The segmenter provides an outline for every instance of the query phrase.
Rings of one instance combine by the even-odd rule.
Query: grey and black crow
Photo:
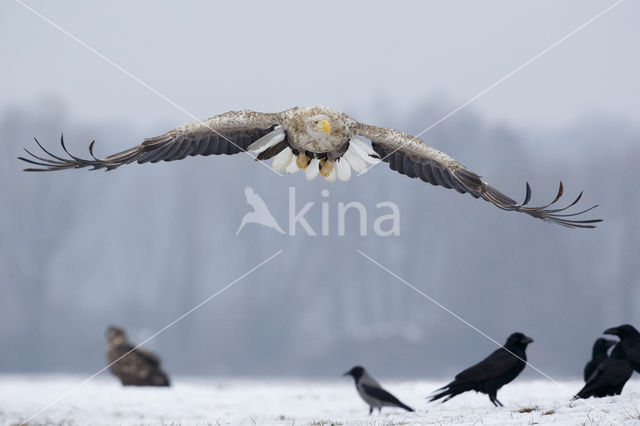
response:
[[[111,370],[121,381],[122,385],[145,386],[170,386],[168,376],[161,370],[159,358],[154,354],[140,347],[136,347],[127,341],[126,335],[123,329],[111,325],[106,332],[108,344],[107,353],[107,359],[110,365]]]
[[[587,381],[585,385],[573,398],[573,400],[582,398],[611,396],[620,394],[624,386],[633,373],[633,369],[625,357],[622,343],[618,342],[612,351],[610,356],[598,365]]]
[[[356,366],[344,374],[344,376],[353,376],[357,391],[361,397],[370,407],[369,413],[370,415],[376,407],[380,412],[382,407],[386,406],[402,408],[412,413],[414,410],[400,401],[394,396],[382,388],[380,384],[376,380],[372,378],[364,368],[360,366]]]
[[[598,338],[595,342],[592,349],[592,357],[590,361],[585,365],[583,375],[584,381],[587,382],[599,364],[608,358],[608,349],[616,344],[616,341],[610,340],[603,338]]]
[[[494,406],[504,406],[496,397],[498,389],[516,378],[525,367],[526,363],[526,346],[534,341],[522,333],[516,332],[509,336],[504,346],[496,350],[485,359],[456,375],[454,380],[447,385],[436,390],[436,394],[431,397],[430,402],[445,397],[444,402],[462,393],[472,390],[487,394]]]
[[[628,324],[627,324],[616,327],[610,328],[604,331],[604,334],[614,335],[620,338],[625,355],[631,366],[635,371],[640,372],[640,334],[636,328]]]

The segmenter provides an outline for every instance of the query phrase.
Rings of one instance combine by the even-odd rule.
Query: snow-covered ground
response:
[[[565,381],[555,384],[548,381],[517,380],[500,391],[498,397],[505,404],[504,408],[494,408],[486,396],[472,393],[463,394],[444,404],[427,402],[425,397],[445,382],[421,381],[382,381],[384,386],[404,402],[416,409],[415,414],[396,409],[385,408],[381,414],[368,415],[368,409],[358,396],[350,378],[332,380],[270,379],[214,379],[174,378],[174,386],[166,389],[121,387],[113,378],[101,375],[70,394],[30,421],[30,425],[52,424],[57,425],[142,425],[151,424],[174,425],[244,424],[289,425],[371,424],[380,425],[435,424],[475,425],[532,424],[580,425],[603,424],[640,424],[640,381],[630,380],[622,396],[570,402],[571,393],[583,386],[579,381]],[[83,380],[80,376],[24,376],[0,375],[0,423],[10,425],[22,422]]]

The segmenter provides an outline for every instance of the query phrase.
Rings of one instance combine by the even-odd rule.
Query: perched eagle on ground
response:
[[[107,359],[113,374],[121,380],[122,385],[145,386],[170,386],[168,376],[161,370],[159,358],[154,354],[140,347],[137,348],[129,342],[123,329],[111,325],[106,332],[108,344],[107,351]]]
[[[272,166],[275,171],[293,173],[303,169],[308,180],[314,179],[319,174],[330,181],[348,181],[352,170],[363,174],[373,164],[381,160],[388,163],[392,169],[412,178],[419,178],[428,183],[454,189],[461,193],[468,193],[475,198],[481,198],[504,210],[522,212],[542,220],[573,228],[592,228],[600,219],[576,220],[575,217],[596,207],[573,213],[563,213],[566,209],[576,204],[581,197],[582,193],[569,206],[562,208],[548,208],[563,195],[562,181],[555,199],[545,206],[527,207],[532,191],[527,183],[524,202],[519,203],[495,189],[448,155],[426,145],[422,140],[401,131],[364,124],[341,112],[322,106],[303,106],[276,113],[263,113],[245,110],[228,112],[205,120],[185,124],[157,137],[147,139],[138,146],[104,158],[96,158],[93,152],[94,141],[88,146],[92,159],[83,159],[69,154],[61,137],[62,147],[71,158],[64,158],[53,154],[36,142],[50,158],[44,158],[26,151],[32,158],[19,158],[39,167],[24,169],[28,171],[48,171],[87,167],[110,170],[125,164],[180,160],[188,156],[219,154],[234,154],[245,151],[256,154],[256,160],[273,159]],[[372,142],[370,146],[362,137]]]

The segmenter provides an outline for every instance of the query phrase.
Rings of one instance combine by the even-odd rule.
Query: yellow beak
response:
[[[321,124],[322,128],[323,132],[324,130],[329,136],[331,131],[331,126],[328,120],[324,119],[326,120],[322,120]]]

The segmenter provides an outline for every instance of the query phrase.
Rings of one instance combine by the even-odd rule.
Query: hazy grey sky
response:
[[[615,2],[611,1],[546,1],[524,2],[501,1],[411,2],[389,4],[385,2],[261,2],[250,5],[240,2],[186,2],[163,4],[152,1],[116,1],[99,4],[79,1],[53,2],[26,0],[28,4],[201,119],[231,109],[281,110],[299,104],[323,104],[356,112],[365,121],[382,99],[399,114],[409,113],[417,105],[432,99],[447,99],[453,108],[481,91]],[[475,102],[472,107],[491,120],[529,126],[562,125],[592,114],[615,116],[640,122],[640,61],[638,57],[640,2],[626,1]],[[0,108],[34,105],[43,94],[55,95],[64,101],[74,120],[121,120],[137,123],[143,128],[163,122],[174,126],[190,118],[30,12],[17,2],[7,1],[0,5],[0,54],[4,61],[0,73]]]
[[[307,182],[301,175],[281,177],[243,157],[195,158],[168,164],[124,167],[110,174],[75,171],[46,174],[22,173],[21,147],[34,148],[33,135],[54,149],[62,129],[72,150],[86,156],[88,141],[96,137],[98,155],[113,153],[189,120],[188,116],[15,2],[0,2],[0,196],[0,271],[0,340],[14,350],[0,352],[0,371],[89,371],[103,365],[104,328],[111,323],[124,325],[138,343],[282,247],[284,255],[153,341],[170,371],[225,374],[337,374],[359,362],[384,375],[449,376],[494,349],[494,344],[356,253],[360,249],[500,342],[516,328],[534,337],[530,359],[550,374],[577,376],[594,340],[605,328],[622,323],[640,324],[640,269],[634,255],[640,251],[640,200],[634,197],[640,130],[639,2],[628,0],[484,96],[426,136],[424,141],[450,154],[502,191],[520,200],[527,180],[533,185],[533,204],[548,202],[563,179],[568,201],[584,189],[583,207],[601,204],[589,217],[606,219],[597,230],[574,232],[496,208],[478,200],[400,176],[383,165],[345,185],[331,185],[330,204],[360,200],[370,207],[388,199],[402,208],[400,238],[293,238],[255,227],[235,236],[241,216],[249,211],[243,189],[249,184],[267,201],[275,218],[288,218],[288,187],[300,185],[298,201],[315,201],[314,223],[319,225],[322,181]],[[181,2],[167,7],[154,2],[60,3],[27,0],[28,4],[201,119],[231,109],[282,110],[298,104],[324,104],[355,113],[358,119],[417,132],[481,91],[615,2],[611,1],[439,2],[342,4],[337,2],[235,4]],[[462,346],[452,357],[450,345]]]

